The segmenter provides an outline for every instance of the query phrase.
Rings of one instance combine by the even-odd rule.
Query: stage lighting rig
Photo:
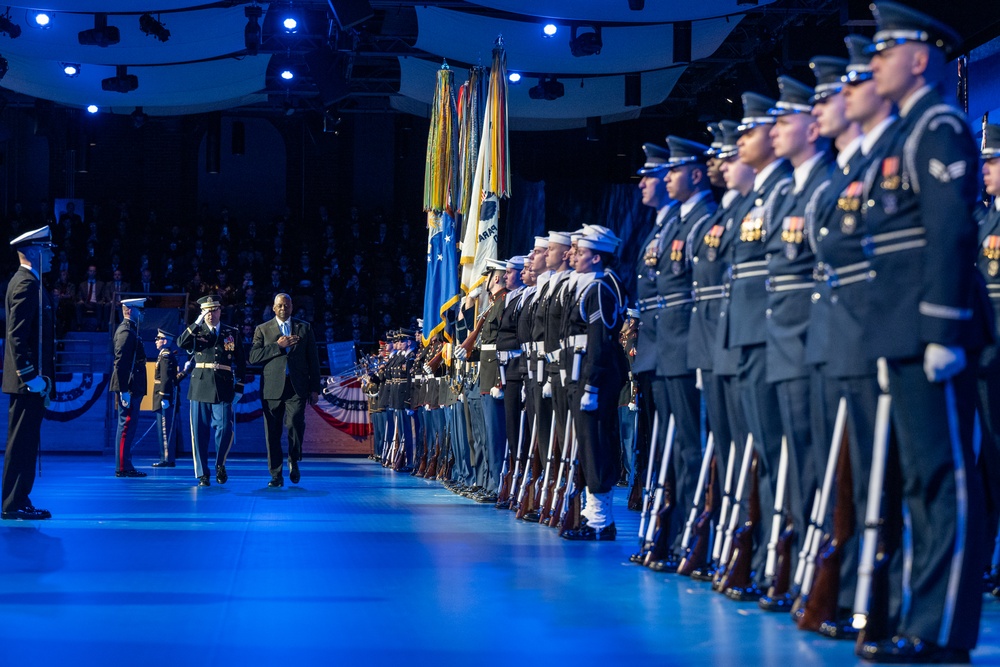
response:
[[[136,75],[127,73],[127,65],[116,65],[116,76],[108,78],[102,80],[101,84],[104,91],[127,93],[137,89],[138,87],[138,80]]]
[[[579,33],[581,26],[573,25],[570,43],[571,54],[575,57],[581,57],[600,54],[601,50],[603,46],[601,26],[590,26],[590,31]]]
[[[529,89],[528,93],[530,99],[551,101],[563,97],[565,93],[565,86],[554,78],[546,79],[540,77],[538,85]]]
[[[259,22],[263,12],[262,8],[257,5],[247,5],[244,10],[245,17],[247,18],[247,24],[244,31],[245,41],[245,47],[248,55],[257,55],[262,42],[262,34]]]
[[[114,26],[108,26],[107,21],[107,14],[94,14],[95,27],[93,29],[85,30],[78,33],[78,44],[83,45],[106,47],[120,43],[120,32],[118,28]]]
[[[170,36],[170,32],[161,21],[154,19],[150,13],[145,13],[139,17],[139,26],[141,31],[148,36],[153,36],[161,42],[167,42]]]
[[[22,30],[20,26],[12,22],[10,15],[10,9],[9,6],[7,12],[0,16],[0,34],[7,34],[10,38],[15,39],[21,35]]]

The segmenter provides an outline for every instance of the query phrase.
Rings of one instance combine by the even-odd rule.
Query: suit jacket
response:
[[[10,279],[5,296],[6,322],[5,357],[3,367],[2,392],[10,394],[28,394],[25,384],[40,374],[54,381],[55,375],[54,361],[55,357],[54,348],[55,333],[52,301],[48,291],[39,296],[39,280],[31,270],[21,265]],[[41,323],[41,336],[39,330],[39,315],[40,297],[42,310]],[[54,382],[50,394],[54,396]],[[41,356],[38,348],[41,341]]]
[[[180,335],[177,340],[178,347],[185,350],[194,357],[196,365],[191,371],[188,394],[188,400],[210,403],[225,403],[233,401],[236,393],[243,394],[243,381],[246,361],[241,336],[237,329],[221,324],[217,335],[203,323],[196,326],[193,322]],[[197,366],[204,363],[212,363],[228,366],[229,370]]]
[[[138,334],[138,325],[130,319],[124,319],[114,333],[114,346],[113,367],[108,389],[113,392],[131,392],[138,398],[146,395],[146,357],[144,348]]]
[[[277,318],[272,319],[256,327],[249,356],[250,363],[263,366],[261,378],[261,396],[265,399],[279,399],[284,391],[286,370],[296,395],[303,398],[314,392],[319,393],[321,389],[319,360],[317,347],[313,331],[309,323],[293,318],[289,319],[291,334],[300,337],[300,342],[293,346],[283,349],[278,346],[277,341],[281,334]]]
[[[89,303],[88,298],[88,292],[89,284],[87,280],[85,280],[79,284],[76,295],[79,302]],[[95,303],[100,303],[102,299],[102,294],[104,291],[104,282],[99,280],[95,280],[94,285],[94,289]]]
[[[120,282],[118,289],[115,288],[115,281],[109,281],[104,284],[103,290],[99,297],[99,300],[108,303],[116,303],[119,299],[121,293],[126,293],[130,291],[130,284],[124,280]]]
[[[975,264],[977,256],[977,224],[972,213],[979,194],[978,151],[963,113],[945,104],[936,89],[926,92],[889,131],[893,135],[866,174],[865,200],[875,203],[865,211],[869,235],[866,244],[876,278],[872,282],[870,310],[866,322],[864,348],[871,358],[903,359],[922,355],[928,342],[977,350],[992,341],[992,318],[983,280]],[[902,249],[898,240],[903,233],[909,243]]]

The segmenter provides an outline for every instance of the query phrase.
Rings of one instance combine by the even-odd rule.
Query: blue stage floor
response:
[[[513,515],[455,496],[436,483],[389,472],[365,459],[304,460],[302,484],[269,490],[264,460],[231,460],[227,485],[198,489],[188,460],[172,470],[156,470],[137,460],[147,479],[115,479],[111,458],[48,455],[31,500],[55,514],[49,522],[0,522],[0,666],[169,665],[517,665],[523,659],[534,665],[847,665],[856,663],[852,645],[797,631],[787,615],[771,615],[711,593],[707,584],[649,571],[626,561],[635,546],[638,514],[625,511],[623,493],[617,499],[618,543],[568,543],[553,530],[515,520]],[[980,647],[973,654],[974,664],[1000,664],[1000,601],[986,600]]]

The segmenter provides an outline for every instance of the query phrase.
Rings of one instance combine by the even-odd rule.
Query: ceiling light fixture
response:
[[[91,114],[96,114],[99,110],[98,106],[93,104],[91,104],[86,107],[87,111]]]
[[[541,77],[537,85],[529,89],[528,93],[530,99],[551,101],[563,97],[565,93],[565,86],[554,78],[545,79]]]
[[[544,24],[542,31],[544,37],[549,38],[553,37],[557,33],[558,29],[556,25],[552,23]]]
[[[601,26],[589,26],[589,31],[583,32],[579,32],[583,26],[573,25],[570,43],[571,54],[575,57],[582,57],[600,54],[603,44],[602,37]]]
[[[0,34],[7,34],[10,38],[15,39],[21,35],[21,27],[14,23],[12,21],[10,17],[10,9],[9,6],[6,13],[0,16]]]
[[[128,93],[138,88],[138,80],[136,75],[127,73],[127,65],[116,65],[116,76],[103,79],[101,83],[102,90],[111,92]]]
[[[32,19],[35,25],[40,28],[46,29],[51,27],[51,17],[48,13],[44,12],[37,12],[33,14]]]
[[[95,26],[93,29],[85,30],[78,33],[78,43],[81,45],[98,46],[103,48],[120,42],[120,32],[118,27],[107,25],[107,14],[95,14],[94,18]]]
[[[170,36],[170,32],[161,21],[154,19],[150,13],[145,13],[139,17],[139,26],[141,31],[148,36],[152,36],[162,42],[167,42]]]
[[[287,9],[282,10],[279,15],[281,28],[287,33],[292,34],[297,33],[303,26],[303,17],[301,11],[295,8],[289,3]]]
[[[70,78],[74,78],[78,76],[81,68],[80,64],[74,63],[62,63],[63,72],[66,77]]]
[[[521,81],[521,77],[520,73],[516,72],[510,72],[508,76],[509,82],[512,84],[517,84]]]
[[[245,17],[247,18],[247,24],[244,31],[245,45],[248,55],[257,55],[262,42],[262,35],[259,20],[262,15],[262,8],[257,5],[247,5],[244,10]]]

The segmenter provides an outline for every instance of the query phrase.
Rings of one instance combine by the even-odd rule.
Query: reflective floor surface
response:
[[[54,512],[48,522],[0,522],[0,666],[95,665],[484,665],[737,665],[854,665],[853,646],[798,631],[785,614],[768,614],[710,592],[708,585],[630,565],[639,515],[624,510],[624,494],[616,494],[619,542],[570,544],[552,530],[514,520],[514,516],[454,495],[436,483],[389,472],[365,459],[305,460],[300,484],[270,490],[264,460],[231,460],[228,484],[198,489],[188,461],[166,471],[135,463],[151,475],[144,479],[116,479],[110,458],[49,455],[31,498],[35,505]],[[1000,601],[985,601],[980,647],[972,654],[975,664],[1000,664]]]

